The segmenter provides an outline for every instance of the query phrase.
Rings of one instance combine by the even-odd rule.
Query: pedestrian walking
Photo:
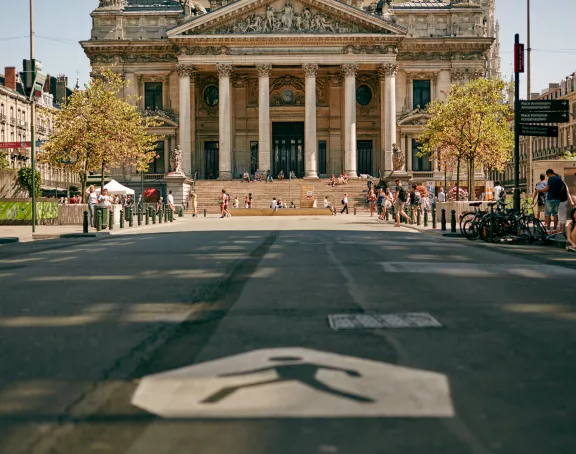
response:
[[[196,193],[195,192],[191,192],[190,196],[192,201],[193,213],[193,217],[197,217],[198,215],[197,210],[198,198]]]
[[[383,221],[383,213],[385,209],[385,206],[384,208],[386,198],[385,193],[383,188],[381,187],[378,192],[377,203],[378,214],[378,218]]]
[[[171,190],[170,189],[168,196],[168,206],[172,212],[173,213],[175,214],[176,213],[176,209],[174,201],[173,191]]]
[[[395,183],[396,185],[394,197],[394,212],[396,220],[395,227],[400,227],[400,219],[402,215],[409,223],[410,219],[404,210],[405,205],[408,200],[408,195],[407,191],[403,188],[400,180],[396,178]]]
[[[440,186],[437,198],[437,201],[440,203],[445,203],[446,201],[446,193],[445,193],[443,188],[441,187]]]
[[[545,212],[546,199],[546,195],[544,192],[540,192],[540,190],[545,189],[547,185],[545,179],[547,178],[543,172],[540,176],[540,181],[536,183],[533,196],[533,209],[535,217],[539,219],[542,212]]]
[[[560,200],[562,198],[562,192],[566,190],[565,184],[559,176],[555,174],[554,169],[549,169],[545,172],[548,179],[546,187],[542,189],[539,189],[535,192],[542,193],[546,193],[545,218],[546,229],[550,232],[552,220],[554,224],[554,231],[556,231],[558,227],[559,210],[560,206]]]
[[[371,218],[374,214],[376,209],[376,204],[377,198],[373,190],[371,188],[368,194],[368,201],[370,212],[370,214]]]
[[[345,193],[343,198],[341,202],[342,202],[343,207],[341,211],[340,212],[342,215],[345,211],[347,215],[348,213],[349,215],[348,204],[349,203],[347,193]]]
[[[229,211],[229,206],[230,198],[225,189],[223,189],[222,192],[222,196],[221,200],[222,204],[222,218],[227,217],[231,217],[231,213]]]
[[[95,189],[94,185],[89,186],[87,201],[89,214],[90,218],[90,226],[94,228],[94,222],[95,208],[98,203],[98,195],[95,191]]]

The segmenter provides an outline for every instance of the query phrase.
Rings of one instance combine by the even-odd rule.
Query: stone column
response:
[[[343,64],[342,69],[345,79],[345,84],[344,134],[345,145],[344,152],[344,169],[350,178],[357,178],[357,153],[356,130],[356,86],[355,79],[358,68],[358,64]]]
[[[195,74],[195,70],[194,66],[180,65],[177,68],[180,77],[179,92],[179,142],[182,152],[182,170],[189,175],[191,171],[191,132],[190,127],[191,123],[190,94],[190,84],[191,76]],[[166,151],[170,153],[171,149]]]
[[[217,64],[216,66],[219,76],[219,180],[232,180],[232,172],[231,123],[232,119],[231,98],[231,76],[233,72],[233,66],[230,64]]]
[[[316,76],[318,68],[318,64],[304,64],[303,68],[305,75],[305,165],[305,178],[314,179],[318,178],[318,164],[316,108]]]
[[[396,63],[383,65],[380,72],[384,74],[385,80],[386,101],[385,104],[385,169],[393,169],[392,158],[393,148],[393,144],[396,143],[397,137],[396,127],[397,123],[396,112],[396,77],[398,66]]]
[[[258,154],[258,168],[263,172],[270,170],[271,136],[270,116],[269,85],[269,79],[272,68],[271,64],[256,65],[259,77],[259,131]]]

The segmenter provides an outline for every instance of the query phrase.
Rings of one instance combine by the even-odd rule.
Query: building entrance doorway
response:
[[[217,179],[219,170],[219,142],[213,141],[215,142],[205,142],[204,147],[205,171],[205,179]]]
[[[372,174],[372,140],[358,140],[357,143],[357,170],[358,174]]]
[[[291,171],[294,171],[296,177],[301,178],[304,176],[304,122],[274,122],[272,129],[272,168],[273,176],[276,178],[280,171],[283,171],[287,179]]]

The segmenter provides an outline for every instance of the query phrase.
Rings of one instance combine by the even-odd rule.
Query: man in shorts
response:
[[[554,231],[556,231],[558,227],[558,214],[563,190],[565,190],[565,185],[561,178],[557,175],[555,173],[553,169],[549,169],[545,172],[548,179],[546,187],[538,190],[536,192],[546,193],[545,218],[546,229],[550,230],[552,218],[554,222]]]
[[[408,195],[407,191],[403,188],[400,180],[396,178],[395,182],[396,186],[395,190],[394,203],[394,211],[396,222],[395,226],[400,228],[400,216],[403,216],[409,223],[409,218],[404,209],[406,203],[408,199]]]

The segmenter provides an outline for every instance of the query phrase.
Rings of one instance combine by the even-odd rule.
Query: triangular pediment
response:
[[[169,31],[168,38],[174,38],[189,35],[255,35],[288,34],[310,35],[325,34],[357,34],[370,33],[405,36],[407,30],[380,17],[370,14],[337,0],[239,0],[210,13],[194,18],[186,23]]]

